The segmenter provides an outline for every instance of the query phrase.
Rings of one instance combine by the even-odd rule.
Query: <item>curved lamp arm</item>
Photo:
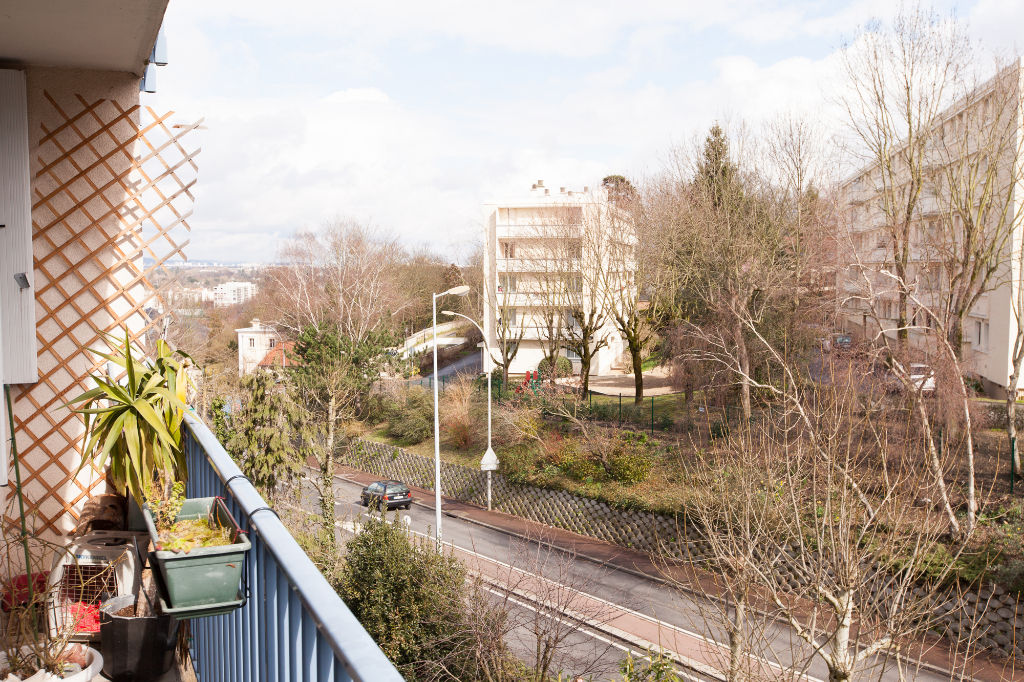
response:
[[[463,314],[448,310],[441,310],[442,315],[462,318],[468,321],[476,327],[480,332],[482,336],[482,343],[489,356],[495,364],[500,364],[494,356],[488,343],[487,344],[486,334],[480,325],[472,318]]]

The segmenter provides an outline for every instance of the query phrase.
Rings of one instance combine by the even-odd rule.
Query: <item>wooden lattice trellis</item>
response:
[[[86,389],[88,374],[104,364],[87,349],[104,348],[103,333],[128,334],[141,347],[148,331],[159,326],[168,313],[150,277],[188,244],[176,238],[178,228],[189,229],[199,149],[186,149],[185,138],[201,124],[170,125],[171,112],[159,116],[149,107],[123,106],[112,99],[87,100],[80,95],[63,104],[48,93],[43,94],[47,104],[33,161],[33,237],[39,381],[15,390],[15,433],[21,454],[23,487],[39,531],[66,532],[75,522],[82,502],[103,488],[103,476],[92,466],[80,467],[80,452],[84,430],[82,419],[63,406],[69,399]]]

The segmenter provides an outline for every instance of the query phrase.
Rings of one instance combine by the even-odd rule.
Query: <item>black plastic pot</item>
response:
[[[166,615],[142,617],[113,615],[118,611],[135,603],[135,595],[122,595],[106,601],[100,609],[100,630],[103,660],[103,674],[113,682],[140,682],[154,680],[167,672],[173,666],[179,623],[174,617]]]

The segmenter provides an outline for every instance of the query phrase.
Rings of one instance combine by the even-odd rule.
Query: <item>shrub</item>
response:
[[[495,446],[513,446],[539,437],[543,426],[539,409],[523,403],[507,402],[496,402],[493,406],[493,433],[492,438]],[[486,429],[486,422],[481,420],[482,427]]]
[[[415,387],[408,390],[403,399],[395,401],[388,406],[385,415],[388,422],[387,434],[396,439],[401,445],[412,445],[420,443],[432,434],[433,422],[433,409],[432,398],[427,391],[419,387]]]
[[[568,476],[577,480],[583,481],[588,479],[597,480],[604,478],[604,470],[598,463],[594,461],[591,454],[584,451],[579,442],[572,438],[565,438],[556,456],[558,467]]]
[[[709,437],[713,440],[728,436],[729,432],[729,427],[727,422],[719,421],[711,422],[709,429]]]
[[[393,397],[384,393],[374,393],[369,396],[366,403],[366,420],[369,424],[374,425],[380,424],[387,419],[386,415],[393,409],[396,401]]]
[[[432,543],[415,541],[399,524],[372,517],[347,544],[345,560],[341,570],[341,595],[355,616],[406,679],[478,679],[473,638],[480,633],[474,632],[467,614],[468,593],[465,569],[457,558],[448,553],[436,551]]]
[[[572,364],[570,360],[562,355],[556,358],[554,369],[554,378],[566,377],[572,375]],[[543,379],[552,378],[551,365],[548,358],[543,358],[538,365],[537,370]]]
[[[609,463],[610,475],[617,481],[632,484],[640,483],[646,480],[653,466],[653,457],[648,453],[634,449],[623,449],[613,454]]]
[[[667,430],[673,429],[674,424],[674,419],[670,413],[665,412],[656,417],[656,421],[658,429]]]
[[[536,468],[537,453],[530,444],[521,443],[504,449],[499,456],[499,470],[510,482],[520,484],[525,483]]]
[[[447,387],[441,397],[440,408],[440,419],[443,436],[447,442],[458,448],[464,448],[470,445],[474,439],[474,427],[479,420],[475,420],[473,412],[477,401],[474,380],[465,375],[460,375],[454,382]]]
[[[628,405],[623,405],[622,412],[622,421],[625,423],[648,424],[651,416],[649,405],[637,405],[633,402]]]
[[[608,403],[600,402],[591,407],[591,414],[593,419],[601,421],[607,421],[617,419],[617,408]]]
[[[654,464],[654,458],[653,445],[645,433],[623,432],[608,461],[608,472],[615,481],[631,484],[641,483],[647,479]]]

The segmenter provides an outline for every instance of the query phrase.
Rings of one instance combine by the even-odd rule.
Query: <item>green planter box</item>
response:
[[[218,504],[218,497],[186,499],[175,520],[202,519],[212,516],[218,526],[235,529],[237,541],[233,544],[213,547],[200,547],[187,552],[161,550],[152,514],[148,507],[144,507],[146,526],[156,549],[155,556],[171,607],[178,608],[227,603],[238,599],[240,581],[246,552],[252,547],[246,536],[237,533],[238,525],[222,504]]]

